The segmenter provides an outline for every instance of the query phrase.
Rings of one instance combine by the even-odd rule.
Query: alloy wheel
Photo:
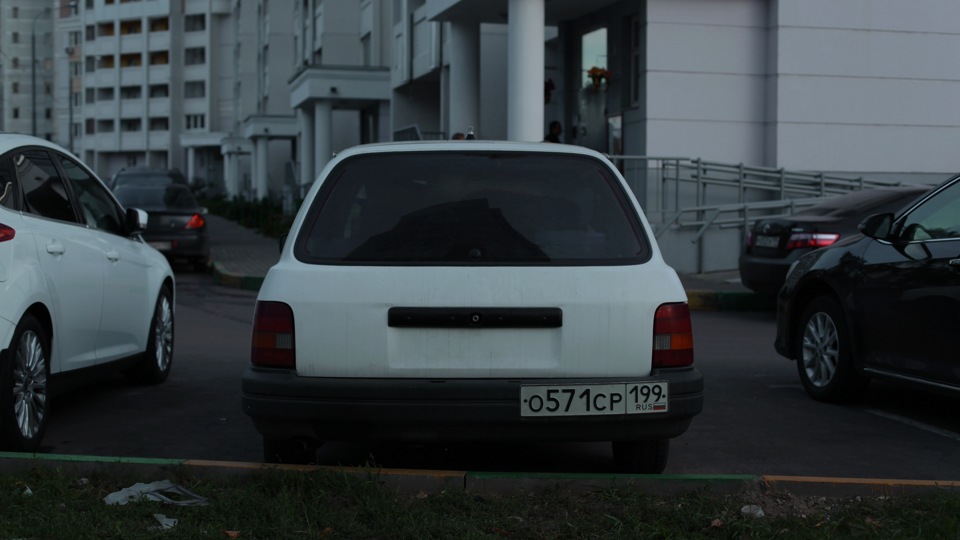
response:
[[[169,297],[165,295],[161,295],[155,313],[155,333],[154,337],[155,343],[155,358],[156,366],[161,373],[167,370],[171,361],[173,346],[173,315],[171,303]]]
[[[26,331],[22,335],[17,347],[13,368],[13,380],[14,414],[18,428],[25,439],[31,439],[35,437],[41,428],[46,411],[47,395],[47,374],[46,359],[41,338],[34,331]]]
[[[819,312],[810,317],[804,330],[802,346],[802,361],[807,378],[813,386],[820,388],[827,386],[833,379],[837,371],[840,349],[839,334],[834,320],[827,313]]]

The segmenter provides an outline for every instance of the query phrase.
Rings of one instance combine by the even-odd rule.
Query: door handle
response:
[[[114,250],[110,249],[112,250],[108,250],[105,254],[108,259],[112,262],[117,262],[120,258],[120,254],[118,251]]]
[[[46,250],[49,254],[56,255],[61,255],[65,252],[65,248],[63,244],[58,242],[54,241],[46,244]]]

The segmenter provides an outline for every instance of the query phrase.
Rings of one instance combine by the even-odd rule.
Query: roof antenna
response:
[[[475,140],[476,138],[475,133],[474,135],[474,130],[473,126],[468,126],[467,135],[466,133],[465,140]]]

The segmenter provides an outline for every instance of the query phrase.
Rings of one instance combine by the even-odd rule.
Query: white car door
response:
[[[51,373],[87,367],[97,362],[96,345],[102,313],[105,257],[95,232],[82,225],[48,150],[42,149],[29,149],[16,154],[14,161],[26,205],[23,216],[26,229],[32,233],[51,300],[49,308],[53,322]]]
[[[98,363],[107,362],[145,351],[151,316],[157,292],[150,287],[149,281],[151,260],[147,257],[150,250],[143,242],[127,238],[123,209],[96,178],[77,163],[65,156],[58,155],[60,164],[72,189],[89,230],[98,242],[104,258],[103,307],[97,341]]]

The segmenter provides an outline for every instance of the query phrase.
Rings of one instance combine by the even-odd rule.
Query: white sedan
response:
[[[171,368],[174,340],[174,275],[166,259],[139,237],[148,220],[145,211],[123,208],[94,173],[69,152],[43,139],[18,134],[0,133],[0,448],[15,451],[35,451],[40,445],[48,421],[52,383],[59,377],[82,369],[113,365],[143,383],[154,384],[166,380]]]

